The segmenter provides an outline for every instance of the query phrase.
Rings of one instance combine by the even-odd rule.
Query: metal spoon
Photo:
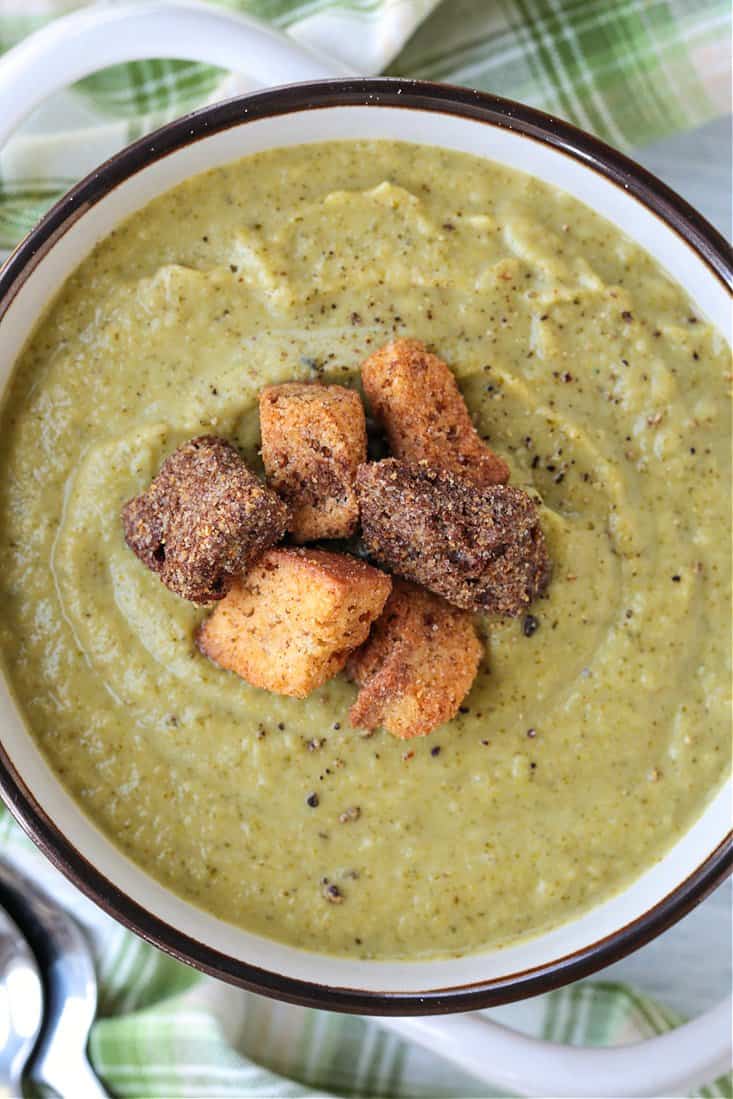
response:
[[[36,960],[25,938],[8,914],[0,906],[0,1096],[16,1098],[22,1096],[21,1083],[23,1073],[41,1028],[44,1007],[41,980]]]
[[[38,961],[44,983],[46,1015],[39,1039],[28,1066],[30,1079],[36,1084],[49,1086],[60,1096],[73,1096],[82,1099],[107,1099],[107,1095],[90,1066],[86,1052],[89,1033],[96,1012],[97,984],[90,949],[85,937],[79,926],[32,881],[7,863],[0,863],[0,900],[23,928],[27,939]]]

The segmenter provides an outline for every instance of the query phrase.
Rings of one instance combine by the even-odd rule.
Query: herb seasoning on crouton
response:
[[[128,502],[121,511],[126,543],[148,568],[157,573],[164,584],[176,594],[195,603],[203,604],[222,599],[231,587],[234,577],[246,571],[263,552],[282,538],[288,526],[287,506],[250,471],[236,449],[225,440],[215,436],[200,436],[185,443],[169,456],[146,492]]]
[[[362,688],[349,714],[353,726],[371,729],[382,726],[395,736],[405,739],[426,735],[439,725],[452,719],[473,683],[483,651],[470,614],[451,605],[442,598],[403,580],[396,580],[390,597],[368,640],[351,658],[348,665],[349,674]]]
[[[424,463],[413,466],[392,459],[361,465],[356,479],[362,518],[362,537],[368,551],[375,560],[401,576],[421,584],[463,609],[505,616],[518,616],[544,590],[550,577],[550,564],[534,501],[525,492],[512,486],[498,485],[479,488],[445,470],[437,470]]]
[[[367,444],[364,408],[357,392],[335,385],[289,383],[265,388],[260,395],[260,419],[262,442],[262,456],[268,482],[290,506],[292,514],[291,531],[294,541],[300,543],[312,540],[349,537],[355,530],[358,520],[358,504],[353,482],[359,464],[365,461]]]
[[[279,694],[303,698],[343,669],[350,653],[366,639],[373,621],[379,616],[392,588],[390,577],[355,557],[315,549],[275,548],[266,553],[255,568],[237,582],[201,626],[196,640],[201,651],[212,660],[237,674],[251,684]]]
[[[480,487],[508,482],[509,469],[505,461],[491,450],[479,437],[452,372],[445,362],[427,350],[422,341],[398,338],[369,357],[362,366],[363,387],[375,418],[383,424],[394,456],[412,462],[424,460],[435,466],[452,470]]]

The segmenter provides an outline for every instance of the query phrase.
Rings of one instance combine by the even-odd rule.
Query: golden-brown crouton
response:
[[[366,430],[364,408],[357,392],[336,385],[289,383],[266,387],[260,395],[260,418],[262,442],[262,456],[268,482],[290,506],[292,514],[291,531],[295,542],[346,537],[354,533],[358,520],[358,505],[354,488],[354,479],[358,465],[366,460]]]
[[[265,554],[254,569],[236,583],[200,628],[196,639],[201,652],[220,665],[235,672],[252,685],[280,694],[303,698],[341,670],[352,650],[364,641],[374,620],[378,617],[391,591],[390,577],[355,557],[319,550],[276,548]]]
[[[481,487],[508,482],[510,473],[507,464],[480,439],[451,370],[443,360],[428,351],[422,342],[412,339],[397,339],[370,356],[362,366],[363,387],[375,418],[384,426],[393,455],[409,462],[426,461],[434,466],[448,469]]]
[[[452,606],[440,597],[406,581],[396,580],[390,597],[368,640],[349,660],[348,671],[362,688],[349,714],[352,725],[372,729],[382,726],[395,736],[404,739],[427,735],[437,726],[453,718],[475,678],[482,651],[470,614]]]
[[[200,436],[185,443],[166,459],[148,489],[141,495],[127,502],[121,512],[126,543],[149,569],[157,573],[164,584],[177,595],[196,603],[206,603],[223,598],[237,575],[245,571],[264,551],[283,537],[288,525],[288,510],[276,494],[264,486],[248,468],[236,449],[224,439],[214,436]]]

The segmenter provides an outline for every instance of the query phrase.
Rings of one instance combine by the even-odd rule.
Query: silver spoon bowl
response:
[[[23,1074],[41,1029],[44,1011],[44,1000],[38,964],[23,934],[5,910],[0,906],[0,1096],[14,1098],[22,1095],[21,1084]]]
[[[0,862],[0,900],[21,926],[37,960],[44,981],[45,1016],[42,1028],[28,1066],[28,1075],[34,1084],[50,1088],[60,1096],[72,1096],[87,1099],[102,1099],[107,1095],[90,1066],[86,1051],[90,1029],[95,1016],[97,1000],[97,983],[90,948],[81,928],[32,881],[15,868]]]

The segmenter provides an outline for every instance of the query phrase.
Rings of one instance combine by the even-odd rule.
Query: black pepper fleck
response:
[[[537,618],[533,615],[528,615],[524,618],[522,627],[524,636],[529,638],[536,632],[540,624]]]
[[[322,889],[324,897],[331,903],[339,904],[343,902],[344,897],[339,887],[334,884],[329,882],[325,877],[322,881]]]
[[[431,750],[431,756],[436,757],[440,754],[441,750],[441,747],[436,745]]]
[[[312,808],[318,807],[319,803],[319,797],[316,792],[312,792],[306,799],[307,805]]]

